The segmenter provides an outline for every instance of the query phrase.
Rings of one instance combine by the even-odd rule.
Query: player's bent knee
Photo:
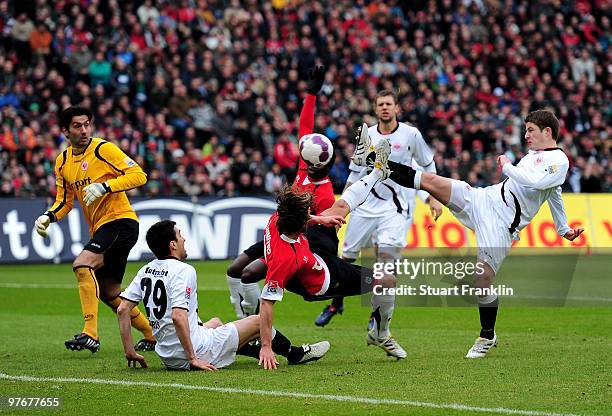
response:
[[[87,251],[82,251],[73,262],[73,269],[81,267],[89,267],[95,270],[100,267],[104,264],[103,258],[103,254],[99,254]]]

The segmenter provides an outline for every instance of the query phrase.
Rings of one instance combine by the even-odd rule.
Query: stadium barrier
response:
[[[130,256],[130,260],[144,260],[152,257],[146,245],[145,234],[148,227],[160,219],[167,218],[176,221],[187,241],[186,248],[190,259],[225,259],[234,257],[251,244],[263,238],[263,231],[270,215],[276,209],[272,197],[198,198],[159,197],[154,199],[132,198],[132,204],[137,212],[140,222],[140,237]],[[78,206],[65,218],[50,227],[50,238],[44,239],[33,230],[34,221],[49,205],[46,199],[28,199],[6,198],[0,200],[0,263],[70,262],[79,253],[89,238],[88,227]],[[558,236],[548,207],[544,206],[530,225],[521,232],[521,239],[515,246],[528,248],[561,247],[612,248],[612,216],[608,215],[612,202],[612,194],[564,194],[564,200],[569,224],[573,227],[585,227],[585,234],[575,241],[570,242]],[[454,219],[447,209],[437,223],[433,221],[427,206],[418,201],[411,230],[407,237],[407,248],[447,248],[473,247],[476,243],[474,233],[466,229]],[[345,227],[340,230],[341,244]]]

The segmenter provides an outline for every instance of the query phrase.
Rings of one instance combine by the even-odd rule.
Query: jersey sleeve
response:
[[[191,265],[186,265],[186,267],[180,270],[171,280],[171,287],[169,288],[169,304],[171,308],[178,308],[190,311],[192,293],[193,295],[197,289],[197,278],[195,269]]]
[[[298,129],[298,144],[299,146],[299,141],[304,135],[311,134],[314,129],[314,115],[316,100],[316,95],[307,94],[300,114]],[[298,151],[299,161],[299,169],[306,169],[307,165],[302,158],[300,153]]]
[[[56,160],[55,170],[56,182],[56,188],[57,192],[55,201],[51,208],[46,212],[50,217],[52,222],[58,221],[72,210],[74,203],[74,192],[68,183],[67,184],[62,172],[64,164],[66,163],[67,151],[64,151]]]
[[[142,270],[141,268],[130,284],[119,296],[123,299],[136,303],[139,303],[143,298],[143,291],[141,286]]]
[[[116,146],[112,143],[106,142],[102,142],[95,150],[96,157],[108,164],[116,175],[114,179],[108,180],[107,183],[112,192],[120,192],[139,187],[146,183],[146,175],[139,165],[135,162]]]
[[[260,298],[268,300],[278,301],[282,300],[285,286],[287,282],[296,272],[296,264],[294,256],[282,256],[282,255],[268,261],[268,267],[265,284]]]
[[[415,147],[413,156],[417,163],[422,167],[425,172],[430,172],[435,173],[436,169],[434,161],[434,155],[431,149],[425,141],[418,128],[415,132]]]
[[[521,185],[531,187],[535,189],[542,190],[559,186],[564,183],[569,166],[569,162],[564,153],[561,158],[556,155],[552,157],[547,157],[541,167],[530,169],[520,165],[514,166],[510,163],[504,164],[502,171],[506,176],[512,179]]]
[[[568,225],[562,197],[562,191],[559,185],[555,190],[550,196],[548,200],[549,208],[551,212],[552,217],[558,233],[560,236],[564,236],[567,232],[571,230],[571,227]]]

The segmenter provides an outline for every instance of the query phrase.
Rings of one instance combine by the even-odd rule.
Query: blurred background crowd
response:
[[[400,93],[401,120],[416,125],[434,150],[439,173],[482,187],[500,180],[494,158],[503,152],[515,163],[523,154],[523,117],[535,108],[552,107],[562,122],[559,144],[572,161],[565,192],[612,192],[611,147],[611,2],[604,0],[452,0],[376,1],[358,0],[316,1],[262,0],[55,0],[0,1],[0,196],[46,196],[54,194],[53,168],[56,155],[68,145],[58,126],[58,111],[72,103],[90,107],[95,115],[95,135],[114,141],[143,167],[150,177],[145,188],[129,191],[136,195],[235,195],[271,193],[293,177],[297,158],[297,124],[306,86],[303,80],[306,69],[316,63],[327,65],[326,81],[317,101],[315,131],[326,134],[334,143],[336,162],[330,177],[339,193],[347,176],[355,127],[363,121],[374,125],[372,100],[377,91],[387,87]]]

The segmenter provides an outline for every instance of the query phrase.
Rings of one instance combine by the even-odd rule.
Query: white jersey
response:
[[[423,138],[419,130],[415,127],[399,122],[397,128],[389,134],[383,134],[378,131],[378,124],[369,127],[368,132],[375,147],[381,139],[388,139],[391,145],[390,161],[410,166],[415,162],[428,172],[436,172],[433,153]],[[395,212],[408,216],[409,212],[410,202],[414,198],[414,194],[399,185],[389,178],[375,185],[365,202],[353,211],[353,215],[369,217],[374,216],[379,216]],[[355,182],[366,173],[366,168],[358,166],[351,162],[350,167],[351,172],[350,181]]]
[[[198,324],[197,276],[194,267],[175,258],[161,260],[157,259],[152,261],[140,269],[133,281],[121,294],[121,298],[137,303],[143,301],[154,335],[157,341],[155,351],[162,358],[186,358],[186,354],[177,335],[172,318],[172,308],[180,308],[188,311],[188,319],[191,341],[193,345],[194,351],[198,351],[207,342]]]
[[[550,208],[558,233],[563,236],[569,229],[561,195],[561,188],[569,168],[569,160],[563,151],[559,148],[550,148],[545,150],[529,151],[516,166],[509,164],[504,165],[502,172],[508,177],[503,182],[486,188],[488,194],[498,203],[494,204],[496,211],[504,223],[508,224],[511,233],[516,234],[530,223],[537,213],[544,202],[548,201]]]

